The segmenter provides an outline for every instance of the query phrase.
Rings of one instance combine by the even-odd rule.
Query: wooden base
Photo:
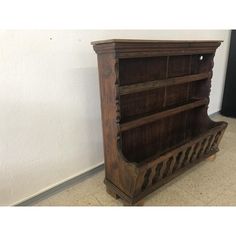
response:
[[[108,194],[112,196],[113,198],[118,199],[120,198],[119,195],[118,195],[107,186],[106,185],[106,190]]]
[[[144,200],[141,200],[137,202],[133,203],[129,201],[127,201],[123,198],[118,195],[116,191],[108,186],[106,186],[106,190],[108,194],[112,196],[113,198],[117,199],[121,198],[124,206],[143,206],[144,204]]]
[[[127,195],[124,193],[109,181],[105,179],[104,182],[106,185],[106,189],[107,193],[113,197],[113,198],[117,199],[121,198],[122,201],[124,206],[143,206],[144,204],[144,197],[150,193],[154,191],[164,184],[172,180],[172,179],[180,174],[186,170],[184,169],[190,168],[196,164],[197,163],[205,160],[214,161],[216,157],[216,154],[213,154],[208,157],[207,157],[200,159],[194,163],[193,163],[189,166],[184,168],[178,172],[174,175],[169,177],[162,181],[151,189],[150,190],[150,191],[144,193],[137,198],[131,198]]]
[[[124,206],[143,206],[144,204],[144,200],[142,200],[138,202],[133,204],[125,202],[123,202]]]
[[[213,155],[217,152],[219,143],[227,126],[227,122],[215,122],[210,119],[207,112],[211,85],[213,64],[215,52],[220,45],[222,41],[171,41],[135,40],[116,39],[92,42],[93,47],[97,54],[98,63],[104,148],[105,174],[106,178],[105,183],[108,187],[107,192],[116,199],[121,198],[125,205],[143,205],[142,200],[149,194],[198,163]]]

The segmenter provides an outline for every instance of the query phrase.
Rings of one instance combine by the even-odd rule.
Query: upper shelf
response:
[[[162,87],[165,87],[180,84],[196,81],[206,79],[210,77],[211,72],[206,72],[208,73],[202,73],[198,74],[190,75],[185,76],[177,77],[166,79],[151,81],[140,83],[130,85],[120,86],[119,91],[120,95],[124,95],[134,93],[150,90]]]

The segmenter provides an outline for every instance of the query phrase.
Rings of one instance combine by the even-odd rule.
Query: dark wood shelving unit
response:
[[[121,197],[125,205],[138,205],[145,196],[183,172],[197,163],[215,154],[218,150],[218,145],[228,123],[222,122],[214,122],[208,117],[207,112],[212,77],[213,61],[216,49],[220,46],[221,41],[167,41],[145,40],[127,40],[117,39],[92,42],[94,49],[98,55],[98,61],[103,129],[105,164],[105,182],[108,193],[117,198]]]

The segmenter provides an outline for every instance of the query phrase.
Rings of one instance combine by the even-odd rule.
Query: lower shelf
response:
[[[113,183],[109,179],[105,179],[105,183],[110,190],[114,192],[126,202],[130,204],[135,204],[148,194],[156,189],[176,176],[180,174],[197,163],[214,154],[218,151],[218,145],[226,127],[227,127],[227,123],[223,122],[218,122],[216,126],[208,130],[208,131],[193,139],[189,142],[155,158],[154,157],[141,163],[133,163],[125,162],[120,156],[120,169],[119,182]]]

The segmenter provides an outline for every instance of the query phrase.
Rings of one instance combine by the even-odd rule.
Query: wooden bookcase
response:
[[[99,74],[105,161],[105,182],[108,193],[117,198],[121,197],[125,205],[138,205],[145,196],[184,171],[201,161],[215,154],[218,150],[218,145],[227,125],[225,122],[214,122],[208,117],[207,112],[211,83],[214,54],[221,41],[167,41],[145,40],[127,40],[117,39],[91,42],[97,54]]]

